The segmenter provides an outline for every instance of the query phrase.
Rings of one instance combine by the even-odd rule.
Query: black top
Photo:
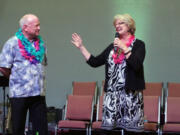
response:
[[[144,71],[143,67],[143,63],[145,56],[145,46],[144,42],[138,39],[136,39],[133,46],[130,57],[127,59],[126,60],[125,79],[126,77],[125,84],[125,89],[128,90],[144,90],[145,88]],[[105,80],[104,89],[106,92],[107,88],[107,83],[109,79],[107,72],[109,67],[108,61],[108,57],[112,49],[114,48],[113,43],[112,43],[99,55],[95,57],[92,54],[87,62],[90,66],[95,67],[97,67],[105,64]]]

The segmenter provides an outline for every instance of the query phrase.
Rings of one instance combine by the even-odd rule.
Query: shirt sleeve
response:
[[[13,53],[13,42],[15,42],[11,39],[7,41],[4,45],[0,54],[0,67],[9,68],[13,67],[12,66],[14,57],[12,56],[14,56]]]

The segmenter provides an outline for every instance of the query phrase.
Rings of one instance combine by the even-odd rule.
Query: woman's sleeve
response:
[[[111,45],[109,46],[101,53],[97,56],[93,56],[92,54],[87,62],[87,64],[88,64],[92,67],[98,67],[104,65],[106,61],[108,55],[111,48]]]
[[[137,71],[142,67],[145,56],[146,51],[145,50],[145,46],[144,42],[140,41],[138,43],[137,41],[137,46],[136,50],[133,51],[132,49],[132,52],[129,58],[126,60],[128,65],[132,67],[135,71]]]

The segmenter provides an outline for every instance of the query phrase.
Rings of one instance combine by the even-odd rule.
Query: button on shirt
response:
[[[9,82],[9,96],[12,97],[25,97],[41,95],[45,95],[45,89],[44,85],[45,79],[45,67],[43,63],[32,64],[21,55],[20,50],[18,44],[18,38],[15,36],[14,36],[8,40],[4,45],[4,46],[0,55],[0,67],[10,68],[11,70],[11,72]]]

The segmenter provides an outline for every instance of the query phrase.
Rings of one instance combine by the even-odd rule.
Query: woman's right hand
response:
[[[73,32],[72,37],[71,43],[75,45],[76,47],[80,49],[80,47],[84,46],[83,45],[82,42],[82,38],[80,37],[81,36],[76,33],[74,33]]]
[[[73,46],[76,46],[80,51],[82,53],[86,60],[90,60],[89,59],[91,55],[85,47],[82,42],[82,38],[80,37],[81,36],[76,33],[74,33],[73,32],[72,37],[71,43],[75,45]]]

